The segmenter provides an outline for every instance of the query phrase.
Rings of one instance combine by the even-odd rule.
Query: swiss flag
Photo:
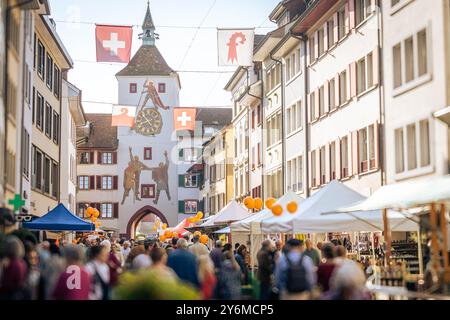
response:
[[[132,38],[132,26],[126,26],[102,25],[96,25],[96,52],[97,62],[110,62],[129,63],[131,54]]]
[[[115,105],[114,107],[113,105],[112,116],[112,121],[111,126],[116,126],[133,127],[135,122],[135,117],[136,107],[127,106]]]
[[[195,129],[196,108],[175,108],[173,109],[174,121],[174,126],[175,130],[190,130],[194,131]]]

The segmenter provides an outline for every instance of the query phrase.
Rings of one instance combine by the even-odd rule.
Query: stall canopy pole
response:
[[[372,257],[375,264],[376,257],[375,254],[375,249],[374,232],[371,232],[371,236],[372,252]]]
[[[419,270],[419,274],[423,275],[424,274],[423,259],[422,243],[422,239],[421,235],[422,233],[419,225],[419,228],[417,232],[418,234],[418,248]]]
[[[437,229],[437,218],[436,205],[433,203],[431,206],[430,215],[430,219],[432,236],[431,240],[432,250],[432,259],[433,263],[432,264],[436,271],[439,270],[439,247]]]
[[[387,247],[386,254],[386,265],[390,265],[391,253],[391,237],[389,227],[389,221],[387,215],[387,209],[383,209],[383,219],[384,231],[384,235],[386,243],[386,249]]]
[[[442,242],[442,247],[444,262],[444,266],[445,270],[447,270],[449,266],[449,261],[447,243],[448,239],[447,228],[447,224],[445,215],[446,211],[446,207],[445,204],[441,204],[440,213],[440,221],[443,241]]]

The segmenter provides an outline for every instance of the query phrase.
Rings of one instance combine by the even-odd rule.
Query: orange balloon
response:
[[[198,236],[201,237],[201,235],[202,235],[200,231],[195,231],[194,234],[194,236]]]
[[[203,235],[200,237],[200,241],[201,243],[206,245],[208,243],[208,239],[209,239],[207,235],[203,234],[205,235]]]
[[[92,207],[88,207],[86,210],[86,216],[89,218],[92,216],[93,212],[94,209]]]
[[[154,225],[152,229],[154,231],[158,230],[157,229],[156,225]]]
[[[255,202],[253,198],[249,196],[245,198],[243,202],[246,208],[251,210],[254,209],[255,205]]]
[[[281,216],[283,212],[283,207],[282,209],[281,205],[276,205],[271,208],[272,213],[276,216]]]
[[[160,241],[163,242],[167,239],[166,238],[164,235],[161,235],[159,238]]]
[[[263,202],[261,198],[257,197],[259,198],[255,198],[254,201],[254,208],[257,210],[261,210],[263,206]]]
[[[204,215],[202,211],[200,211],[196,214],[196,218],[199,220],[202,219]]]
[[[287,211],[292,214],[293,214],[297,211],[298,207],[298,206],[297,202],[293,201],[292,201],[287,204]]]
[[[194,223],[195,221],[196,220],[192,217],[189,217],[188,220],[189,223]]]
[[[179,236],[178,237],[178,232],[173,232],[173,236],[174,238],[178,238]]]
[[[268,198],[265,202],[266,208],[271,209],[274,204],[276,201],[275,199],[271,197],[272,198]]]
[[[165,222],[162,226],[162,228],[164,231],[167,227],[167,225]]]

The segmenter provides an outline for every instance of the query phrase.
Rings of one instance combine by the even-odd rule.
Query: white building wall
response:
[[[392,8],[389,1],[382,2],[384,39],[383,47],[386,114],[385,136],[386,154],[386,171],[388,183],[393,183],[408,179],[416,179],[433,175],[443,175],[449,172],[449,143],[448,126],[442,122],[433,118],[432,113],[448,106],[447,97],[448,92],[446,74],[448,69],[446,56],[445,39],[448,35],[448,30],[445,26],[448,21],[448,4],[444,5],[446,1],[428,1],[424,0],[408,1],[402,0],[397,7]],[[430,135],[429,141],[431,161],[430,165],[401,173],[396,173],[396,157],[395,130],[408,125],[425,119],[429,121]],[[393,47],[426,28],[427,36],[428,73],[421,77],[417,77],[409,83],[395,89],[393,75],[394,66],[393,57]],[[417,54],[415,53],[414,60],[417,67]]]

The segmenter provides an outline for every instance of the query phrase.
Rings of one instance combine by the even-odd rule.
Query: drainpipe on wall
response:
[[[304,58],[304,103],[303,103],[305,111],[304,113],[305,117],[304,116],[305,139],[305,153],[304,157],[305,169],[305,182],[306,180],[304,191],[305,189],[305,195],[307,199],[310,196],[309,181],[309,167],[310,165],[309,160],[310,140],[309,138],[310,128],[308,120],[309,114],[309,102],[307,98],[309,90],[309,74],[307,62],[306,50],[308,41],[308,37],[303,35],[302,37],[303,41],[303,47],[305,51]]]
[[[264,146],[265,128],[265,112],[264,97],[265,93],[264,86],[265,88],[264,78],[263,65],[261,62],[261,67],[259,71],[260,72],[261,86],[261,113],[262,111],[261,118],[261,147],[260,149],[262,166],[261,164],[261,198],[265,200],[265,176],[264,172],[265,168],[265,156],[264,158],[265,152]]]
[[[381,13],[381,5],[376,7],[377,12],[378,34],[378,45],[379,55],[378,53],[379,61],[378,75],[379,79],[379,98],[380,102],[379,115],[380,122],[379,129],[379,154],[381,175],[381,184],[382,186],[387,184],[386,169],[386,143],[385,145],[386,137],[385,133],[386,131],[385,121],[386,123],[385,114],[385,99],[384,90],[385,90],[383,78],[383,57],[382,52],[383,44],[383,17]]]
[[[286,184],[285,186],[286,178],[286,171],[285,167],[286,157],[286,150],[285,127],[285,88],[284,71],[283,67],[282,60],[278,60],[274,58],[272,52],[270,55],[270,59],[274,61],[280,65],[281,88],[281,113],[282,123],[281,130],[282,142],[281,140],[282,146],[282,194],[286,194]]]

